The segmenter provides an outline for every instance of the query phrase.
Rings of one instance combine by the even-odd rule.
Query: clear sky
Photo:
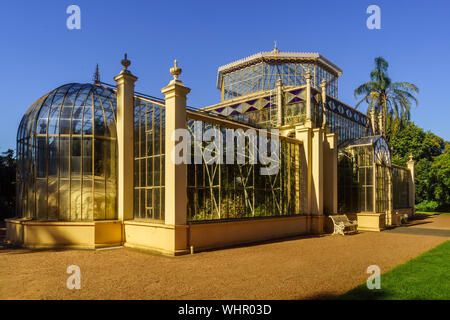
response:
[[[111,83],[121,69],[120,61],[125,51],[132,62],[130,69],[139,79],[136,85],[138,91],[161,97],[160,89],[171,79],[169,71],[175,57],[183,70],[181,80],[192,89],[188,97],[190,106],[200,107],[218,103],[220,96],[216,83],[217,67],[261,51],[271,51],[275,39],[281,51],[319,52],[344,70],[339,85],[339,99],[352,106],[356,101],[353,95],[353,88],[368,80],[374,57],[383,56],[390,64],[390,75],[393,81],[407,81],[416,84],[420,90],[418,107],[412,109],[412,119],[420,126],[450,141],[450,99],[446,96],[450,90],[450,0],[414,1],[410,0],[380,1],[376,0],[264,1],[194,1],[123,1],[45,0],[39,1],[5,1],[0,4],[1,69],[0,92],[0,151],[15,147],[16,131],[22,116],[28,107],[41,96],[61,85],[71,82],[90,82],[97,62],[100,66],[102,81]],[[69,30],[66,26],[66,9],[71,3],[81,7],[81,30]],[[370,30],[366,27],[367,7],[376,3],[381,9],[381,30]]]

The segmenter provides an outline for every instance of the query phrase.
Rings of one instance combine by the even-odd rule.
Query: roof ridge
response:
[[[247,61],[260,57],[268,56],[271,57],[271,56],[275,57],[277,56],[282,57],[288,55],[294,55],[299,57],[302,56],[306,57],[309,56],[313,56],[317,58],[321,57],[324,58],[322,55],[317,52],[303,52],[285,51],[287,52],[281,51],[277,52],[269,51],[263,51],[256,53],[240,59],[234,61],[219,67],[219,71],[222,70],[226,69],[231,66],[246,62]],[[325,59],[330,63],[331,64],[330,60]],[[337,67],[337,66],[333,64],[333,66]]]

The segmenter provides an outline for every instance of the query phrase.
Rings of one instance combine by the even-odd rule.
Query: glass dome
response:
[[[97,84],[77,84],[73,83],[61,86],[37,100],[26,112],[20,123],[17,136],[17,215],[24,218],[46,221],[85,221],[117,219],[116,202],[116,148],[116,95],[113,90]]]

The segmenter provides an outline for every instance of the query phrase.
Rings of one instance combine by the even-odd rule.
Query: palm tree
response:
[[[354,90],[355,99],[362,96],[362,98],[357,104],[355,108],[359,107],[361,103],[365,102],[368,104],[367,113],[369,115],[373,109],[377,115],[380,112],[389,136],[394,134],[410,120],[410,113],[412,102],[418,105],[418,101],[413,93],[418,93],[419,89],[413,84],[408,82],[392,82],[387,73],[388,67],[388,63],[382,56],[375,58],[375,69],[371,71],[370,75],[371,81],[364,83]]]

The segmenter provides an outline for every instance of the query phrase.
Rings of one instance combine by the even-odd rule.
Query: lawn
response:
[[[381,275],[381,289],[375,289],[369,290],[365,283],[337,298],[347,300],[405,300],[409,299],[430,300],[441,299],[450,300],[450,241],[447,241],[442,244],[402,265],[396,267],[390,271]]]
[[[420,211],[416,211],[415,214],[419,214],[432,215],[442,215],[440,214],[446,215],[450,215],[450,212],[430,212]]]

